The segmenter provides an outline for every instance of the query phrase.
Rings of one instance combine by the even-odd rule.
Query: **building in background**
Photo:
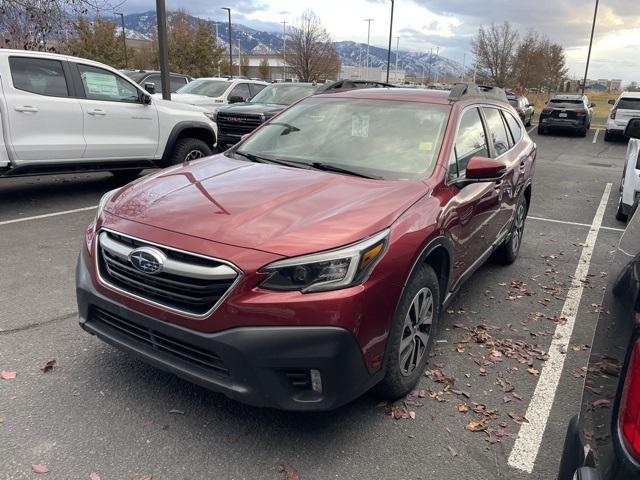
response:
[[[342,65],[339,77],[340,79],[359,80],[364,80],[380,82],[386,82],[386,67],[369,67],[368,69],[364,66],[354,66]],[[389,73],[389,82],[394,84],[399,83],[404,83],[406,80],[406,72],[400,69],[396,70],[392,68]]]

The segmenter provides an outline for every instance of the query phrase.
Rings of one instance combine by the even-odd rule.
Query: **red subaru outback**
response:
[[[336,408],[375,386],[380,395],[399,398],[415,387],[425,367],[441,311],[468,277],[492,254],[505,263],[514,262],[520,248],[530,197],[536,149],[502,90],[459,84],[451,92],[395,89],[375,89],[311,96],[279,114],[226,153],[166,169],[103,196],[94,222],[88,229],[77,269],[77,292],[81,328],[170,372],[249,404],[295,410],[323,410]]]

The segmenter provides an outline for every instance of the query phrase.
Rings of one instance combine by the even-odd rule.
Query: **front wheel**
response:
[[[504,264],[510,264],[514,263],[518,256],[522,241],[527,213],[527,201],[525,197],[521,195],[516,208],[516,213],[508,239],[497,249],[494,255],[495,259]]]
[[[375,391],[382,397],[392,399],[400,398],[413,390],[421,378],[430,353],[440,312],[440,290],[438,278],[432,267],[426,264],[421,266],[413,273],[402,294],[397,311],[394,316],[390,330],[385,361],[386,373],[382,381],[376,386]]]
[[[628,215],[624,212],[623,208],[622,197],[622,192],[620,195],[616,213],[616,219],[619,221],[623,222],[627,222],[628,218]]]
[[[547,133],[546,129],[540,126],[539,126],[537,130],[538,135],[543,135]]]
[[[202,140],[195,138],[180,138],[175,145],[171,157],[169,158],[168,165],[175,165],[208,156],[212,155],[212,149]]]

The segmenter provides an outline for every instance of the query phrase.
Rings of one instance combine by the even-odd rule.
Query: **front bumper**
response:
[[[214,333],[198,332],[165,322],[133,310],[106,297],[95,289],[83,256],[79,257],[76,274],[76,290],[81,328],[116,347],[141,357],[146,362],[210,389],[247,404],[290,410],[328,410],[336,408],[360,396],[381,379],[384,372],[380,371],[373,375],[368,373],[360,348],[354,336],[346,329],[335,327],[241,327]],[[322,392],[315,391],[309,374],[312,369],[321,373]]]

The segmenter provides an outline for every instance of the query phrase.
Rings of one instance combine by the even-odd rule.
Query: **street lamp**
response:
[[[227,7],[224,7],[220,9],[227,10],[228,14],[228,32],[229,54],[229,75],[231,76],[233,75],[232,70],[233,61],[232,48],[232,36],[231,13],[231,9]]]
[[[366,80],[369,80],[369,65],[370,65],[369,61],[370,39],[370,32],[371,22],[375,20],[373,19],[370,18],[363,20],[368,23],[368,30],[367,43],[366,64]]]
[[[287,21],[282,21],[283,27],[283,81],[286,81],[286,27]]]
[[[389,80],[389,74],[391,55],[391,46],[392,42],[393,24],[394,4],[394,0],[391,0],[391,8],[390,27],[389,40],[388,49],[387,64],[386,81],[388,84]]]
[[[122,34],[123,40],[124,56],[125,70],[128,66],[127,49],[126,42],[125,23],[124,19],[124,15],[125,14],[121,13],[114,12],[115,15],[119,15],[121,18]]]
[[[591,54],[594,35],[597,17],[599,2],[599,0],[596,0],[595,4],[595,8],[592,27],[587,60],[584,79],[582,87],[582,95],[584,95],[585,91],[588,74],[589,67]]]

